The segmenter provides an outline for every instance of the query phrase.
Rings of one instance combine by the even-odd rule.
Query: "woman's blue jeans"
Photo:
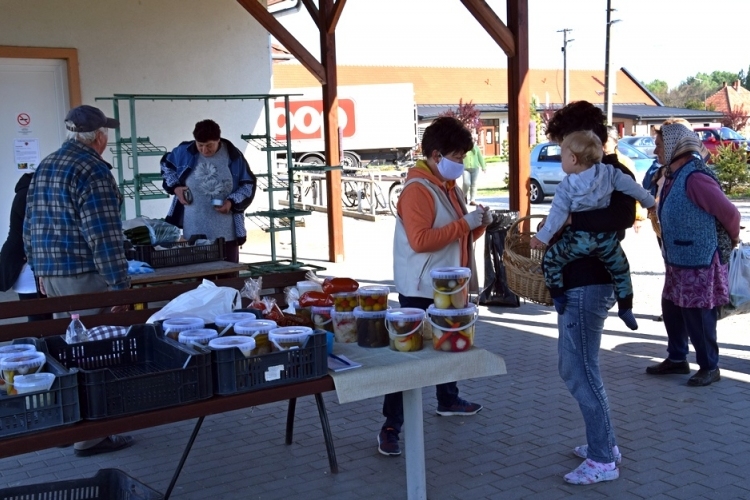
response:
[[[612,449],[616,444],[615,432],[610,419],[610,408],[599,369],[599,352],[604,322],[615,301],[613,285],[590,285],[565,291],[567,302],[564,313],[558,316],[558,327],[559,333],[558,350],[559,358],[558,367],[560,375],[572,395],[578,403],[585,423],[588,448],[587,457],[596,462],[611,463],[615,461]]]

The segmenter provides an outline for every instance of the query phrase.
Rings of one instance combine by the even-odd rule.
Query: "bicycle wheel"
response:
[[[397,203],[403,189],[403,184],[400,182],[394,182],[389,189],[388,202],[388,207],[392,215],[397,216]]]
[[[355,182],[348,181],[342,181],[342,189],[341,193],[342,201],[345,207],[352,208],[358,205],[357,187]]]

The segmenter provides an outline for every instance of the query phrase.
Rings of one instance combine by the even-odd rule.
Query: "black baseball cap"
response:
[[[120,124],[118,120],[106,117],[100,109],[89,105],[82,105],[70,110],[66,116],[65,121],[66,129],[75,132],[92,132],[104,127],[109,128],[118,128]]]

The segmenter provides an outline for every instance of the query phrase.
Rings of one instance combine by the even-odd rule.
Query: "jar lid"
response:
[[[13,384],[18,393],[49,390],[54,382],[55,376],[53,373],[43,372],[41,373],[37,373],[22,375],[18,375],[14,377]]]
[[[289,327],[282,327],[273,329],[269,332],[268,336],[271,341],[277,340],[289,342],[303,342],[313,333],[313,329],[309,327],[297,326],[291,326]]]
[[[5,370],[18,370],[23,368],[28,369],[35,369],[41,367],[46,361],[46,355],[41,352],[24,352],[26,353],[17,354],[0,359],[0,369]]]
[[[421,309],[415,308],[397,308],[386,311],[386,319],[390,321],[420,321],[424,320],[425,315],[425,311]]]
[[[21,354],[31,352],[36,352],[36,347],[32,344],[11,344],[0,347],[0,357],[6,357],[12,355]]]
[[[360,296],[383,295],[388,295],[390,292],[390,288],[387,286],[373,285],[375,286],[365,286],[358,288],[357,292]]]
[[[334,298],[338,297],[343,298],[352,298],[357,297],[359,290],[355,291],[341,292],[330,294]]]
[[[364,311],[361,307],[357,306],[352,312],[356,318],[375,319],[385,318],[387,313],[389,309],[378,311]]]
[[[215,349],[230,349],[236,347],[242,350],[251,350],[255,349],[256,345],[255,339],[249,336],[231,336],[227,337],[223,337],[215,338],[209,341],[209,347]]]
[[[216,316],[214,322],[216,326],[221,328],[236,324],[241,321],[249,320],[253,320],[257,319],[256,315],[252,313],[248,312],[235,312],[223,314]]]
[[[471,269],[464,267],[441,267],[439,268],[435,268],[430,271],[431,278],[436,279],[450,279],[471,278]]]
[[[278,326],[276,322],[271,320],[264,320],[257,319],[253,320],[248,320],[239,322],[234,325],[234,331],[236,335],[248,335],[253,336],[262,333],[267,333]]]
[[[310,309],[311,314],[315,314],[330,315],[334,308],[333,306],[311,306]]]
[[[338,320],[353,319],[354,317],[354,312],[352,311],[336,311],[335,309],[331,311],[331,316],[333,320],[340,319]]]
[[[428,315],[437,316],[449,317],[453,316],[472,315],[476,313],[478,309],[475,304],[469,304],[466,308],[456,309],[442,309],[436,308],[433,304],[428,307],[427,311],[426,311]]]
[[[200,329],[205,327],[205,323],[202,318],[196,317],[185,316],[183,317],[178,317],[165,319],[162,324],[162,329],[166,332],[178,332],[196,329]]]
[[[200,328],[202,329],[196,329],[184,331],[181,331],[178,336],[178,341],[182,343],[193,343],[208,344],[210,340],[218,337],[218,332],[212,329]]]

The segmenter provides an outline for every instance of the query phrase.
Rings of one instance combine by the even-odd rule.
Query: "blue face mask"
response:
[[[444,156],[440,160],[437,165],[438,170],[441,176],[447,180],[455,180],[462,176],[464,171],[464,167],[463,163],[459,163],[451,160]]]

